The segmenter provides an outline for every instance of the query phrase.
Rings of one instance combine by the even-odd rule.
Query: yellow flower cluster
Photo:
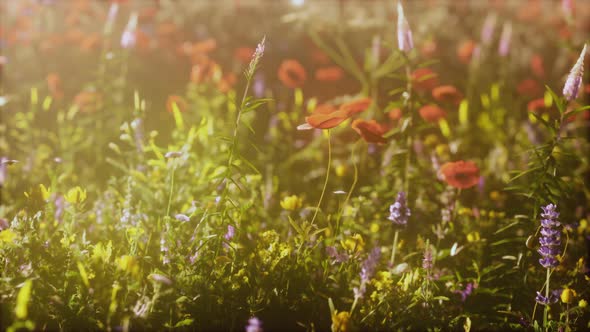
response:
[[[297,209],[301,208],[302,204],[302,199],[296,195],[292,195],[284,198],[283,199],[280,203],[281,207],[286,210],[291,211],[297,210]]]

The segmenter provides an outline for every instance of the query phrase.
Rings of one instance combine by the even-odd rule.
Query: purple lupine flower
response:
[[[561,8],[564,14],[568,19],[572,17],[573,15],[573,0],[562,0],[561,3]]]
[[[498,48],[499,55],[503,57],[507,56],[510,50],[510,47],[512,35],[512,24],[509,22],[505,22],[502,31],[499,44],[499,50]]]
[[[582,85],[583,74],[584,72],[583,64],[586,52],[586,43],[576,63],[572,68],[568,76],[565,84],[563,90],[563,94],[569,102],[570,101],[575,100],[578,96],[579,91]]]
[[[481,37],[482,43],[486,45],[490,43],[492,40],[494,33],[495,25],[496,27],[497,15],[494,13],[490,13],[486,18],[483,25],[481,33]]]
[[[398,47],[401,52],[407,52],[411,51],[414,47],[412,36],[412,32],[406,18],[404,14],[403,7],[400,0],[397,7],[398,14],[397,27]]]
[[[433,266],[433,260],[432,251],[429,244],[425,248],[423,256],[422,267],[426,270],[431,270]]]
[[[175,217],[175,219],[182,222],[186,222],[190,221],[190,219],[187,215],[183,214],[176,214]]]
[[[550,204],[542,208],[543,212],[541,215],[541,236],[539,239],[540,247],[537,252],[543,257],[538,262],[545,268],[554,268],[558,266],[559,262],[556,257],[560,252],[559,247],[561,244],[561,231],[557,228],[561,225],[558,220],[559,214],[556,210],[556,206],[554,204]]]
[[[550,293],[548,297],[546,297],[539,292],[537,290],[537,295],[535,299],[536,302],[542,305],[549,305],[553,303],[557,302],[557,297]]]
[[[225,233],[224,238],[228,241],[230,241],[235,235],[235,228],[233,226],[229,225],[228,224],[226,235]]]
[[[116,2],[112,2],[109,8],[105,25],[104,30],[104,34],[109,35],[111,34],[115,21],[117,13],[119,8],[119,4]]]
[[[406,196],[404,191],[398,193],[396,200],[390,207],[390,216],[387,218],[392,221],[394,224],[403,226],[407,225],[408,220],[411,215],[411,212],[407,205]]]
[[[165,154],[165,158],[170,159],[178,158],[182,156],[182,152],[180,151],[170,151]]]
[[[477,288],[477,286],[473,283],[468,283],[465,288],[464,290],[455,290],[454,293],[456,293],[460,295],[463,302],[465,302],[468,296],[470,296],[475,288]]]
[[[364,261],[363,261],[361,269],[361,280],[369,281],[373,275],[378,264],[381,253],[380,247],[375,247]]]
[[[9,228],[10,226],[7,219],[1,218],[0,219],[0,231],[2,231]]]
[[[374,274],[381,254],[380,248],[376,247],[371,251],[366,259],[362,262],[360,277],[361,275],[361,282],[359,287],[354,287],[353,289],[354,295],[356,299],[363,298],[366,291],[366,285]]]
[[[54,203],[55,209],[54,216],[55,220],[59,223],[63,223],[63,217],[65,209],[65,200],[64,196],[60,194],[55,197]]]
[[[136,42],[136,36],[135,31],[137,27],[138,15],[138,14],[134,12],[131,15],[124,31],[121,38],[121,47],[126,48],[124,49],[132,48],[135,46]]]
[[[261,332],[263,331],[262,327],[262,323],[257,317],[253,317],[248,320],[248,324],[245,329],[246,331],[247,332]]]
[[[326,253],[334,260],[339,263],[341,263],[348,260],[350,256],[346,253],[339,253],[335,247],[333,246],[327,246],[326,249]]]
[[[264,53],[265,49],[266,40],[266,36],[264,36],[260,43],[257,46],[254,53],[253,52],[252,58],[246,71],[246,73],[248,77],[252,77],[258,64]]]

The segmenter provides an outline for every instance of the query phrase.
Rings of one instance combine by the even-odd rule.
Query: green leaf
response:
[[[28,304],[31,296],[32,284],[32,280],[28,278],[24,283],[19,292],[17,296],[15,312],[17,318],[23,320],[27,318],[28,314]]]
[[[194,319],[190,318],[186,318],[186,319],[180,321],[175,324],[174,327],[178,327],[189,326],[194,322]]]

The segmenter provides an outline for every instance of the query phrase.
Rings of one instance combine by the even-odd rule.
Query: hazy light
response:
[[[295,6],[302,6],[304,4],[305,0],[291,0],[291,4]]]

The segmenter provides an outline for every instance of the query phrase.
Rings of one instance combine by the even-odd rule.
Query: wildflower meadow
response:
[[[589,69],[590,1],[579,0],[0,0],[0,331],[579,331],[590,331],[590,88]]]

